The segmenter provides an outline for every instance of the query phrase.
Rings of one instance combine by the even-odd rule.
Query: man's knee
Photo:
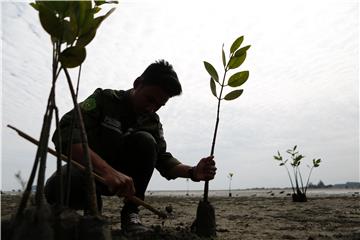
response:
[[[138,131],[132,134],[131,135],[131,139],[133,143],[134,144],[138,146],[136,147],[148,146],[152,146],[152,147],[156,146],[156,141],[154,137],[149,133],[145,131]]]
[[[126,147],[129,155],[132,159],[134,164],[135,162],[140,165],[140,162],[144,166],[150,164],[149,166],[154,167],[157,159],[157,146],[155,138],[149,133],[144,131],[139,131],[137,132],[132,133],[127,142]]]

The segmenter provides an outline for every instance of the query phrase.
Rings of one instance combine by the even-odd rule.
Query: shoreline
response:
[[[231,190],[232,197],[281,197],[288,196],[292,194],[292,188],[252,188],[250,189],[237,189]],[[315,196],[319,197],[324,196],[355,196],[360,194],[360,189],[358,188],[351,189],[339,188],[322,188],[320,189],[308,189],[306,194],[310,197]],[[203,194],[203,190],[176,190],[172,191],[168,190],[150,190],[146,192],[146,196],[180,196],[201,197]],[[229,197],[229,190],[209,190],[209,197]]]
[[[232,197],[281,197],[288,196],[292,194],[292,188],[249,188],[247,189],[232,189],[231,191]],[[310,197],[333,196],[360,196],[360,188],[312,188],[308,189],[306,195]],[[203,190],[147,190],[144,196],[165,196],[194,197],[201,197],[203,194]],[[219,190],[209,190],[209,197],[229,197],[229,190],[221,189]],[[23,193],[20,191],[2,191],[0,195],[11,195],[15,196],[20,195]]]

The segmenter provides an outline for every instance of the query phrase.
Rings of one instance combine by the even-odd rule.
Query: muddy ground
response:
[[[270,239],[329,240],[333,239],[360,240],[360,198],[358,194],[347,196],[318,196],[310,197],[306,203],[293,203],[290,196],[276,194],[278,196],[269,196],[213,197],[209,199],[215,209],[217,228],[217,239],[239,240]],[[145,201],[162,210],[167,206],[172,206],[172,216],[166,220],[162,220],[146,209],[141,209],[141,217],[144,224],[153,228],[155,233],[151,235],[128,238],[123,235],[120,230],[120,209],[123,204],[121,199],[114,197],[103,197],[104,203],[103,215],[110,224],[114,240],[141,239],[202,239],[190,232],[190,227],[195,218],[199,197],[191,196],[148,196]],[[3,194],[1,198],[1,216],[14,213],[20,196]]]

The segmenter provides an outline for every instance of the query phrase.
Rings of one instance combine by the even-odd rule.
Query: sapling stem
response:
[[[295,190],[293,182],[289,171],[287,166],[286,166],[284,162],[284,165],[286,169],[287,173],[289,177],[293,192],[294,194],[295,192]]]
[[[82,146],[84,155],[84,160],[86,168],[86,174],[88,195],[89,207],[89,211],[90,215],[98,215],[98,208],[97,204],[95,187],[94,178],[92,174],[93,169],[92,168],[92,163],[90,157],[87,137],[83,120],[80,108],[78,102],[77,104],[76,96],[72,83],[70,75],[68,72],[67,68],[63,68],[64,70],[69,87],[73,102],[74,106],[74,110],[76,115],[76,117],[79,123],[80,130],[82,142]]]
[[[305,190],[304,193],[306,194],[309,182],[310,177],[313,169],[314,167],[315,166],[311,167],[308,177],[306,184]]]
[[[211,149],[210,156],[213,156],[214,154],[215,147],[217,134],[220,116],[221,99],[223,91],[225,81],[226,77],[227,70],[225,67],[225,69],[221,86],[221,88],[218,99],[217,109],[217,113],[215,127],[214,132]],[[204,190],[204,195],[203,200],[204,202],[208,202],[208,201],[209,181],[205,181]]]

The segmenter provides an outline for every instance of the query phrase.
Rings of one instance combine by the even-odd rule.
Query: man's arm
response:
[[[97,154],[89,148],[89,155],[93,166],[93,170],[105,179],[105,183],[109,188],[110,191],[114,193],[119,193],[123,196],[131,196],[135,194],[135,189],[134,184],[132,178],[118,171],[113,168]],[[81,143],[77,144],[72,144],[72,159],[80,163],[84,164],[84,153],[83,148]]]
[[[199,161],[197,165],[193,167],[188,165],[183,164],[179,164],[175,166],[171,169],[169,173],[173,178],[180,177],[185,178],[189,178],[194,181],[209,180],[213,179],[216,173],[215,161],[213,160],[214,156],[208,156],[210,157],[203,158]]]

